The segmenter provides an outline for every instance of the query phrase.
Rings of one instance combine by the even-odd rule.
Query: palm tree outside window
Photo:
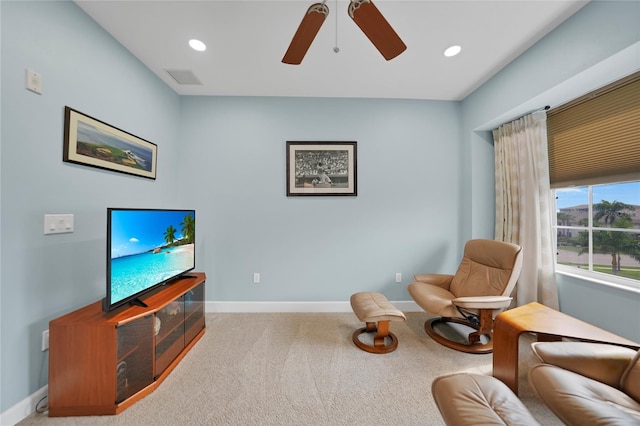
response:
[[[563,188],[556,189],[556,217],[557,265],[561,269],[566,267],[620,278],[640,288],[640,181],[622,183]]]

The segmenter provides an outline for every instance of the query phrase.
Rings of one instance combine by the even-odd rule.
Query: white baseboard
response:
[[[48,386],[46,385],[40,389],[4,412],[0,414],[0,426],[13,426],[35,412],[36,404],[47,394]]]
[[[205,304],[205,313],[251,313],[249,312],[262,313],[292,312],[311,313],[334,312],[352,312],[352,309],[348,301],[331,302],[221,302],[207,301]],[[390,301],[395,307],[405,312],[421,312],[422,310],[414,301]]]
[[[309,313],[353,312],[348,301],[332,302],[223,302],[205,301],[205,313],[249,313],[251,312],[260,313],[294,312]],[[47,393],[48,385],[40,389],[3,413],[0,414],[0,426],[13,426],[35,412],[36,405]],[[414,301],[390,301],[395,307],[405,312],[421,312],[422,310]]]

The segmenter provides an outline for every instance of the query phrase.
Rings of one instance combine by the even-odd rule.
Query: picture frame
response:
[[[157,151],[157,145],[153,143],[69,107],[65,106],[63,161],[152,179],[156,179]]]
[[[286,174],[287,196],[357,196],[357,142],[353,141],[343,142],[332,141],[326,142],[314,142],[286,141]]]

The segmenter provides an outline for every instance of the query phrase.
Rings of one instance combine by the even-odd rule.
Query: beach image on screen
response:
[[[110,259],[111,303],[115,303],[165,281],[189,270],[195,266],[194,240],[195,216],[193,211],[143,210],[113,210],[111,218],[111,250]]]

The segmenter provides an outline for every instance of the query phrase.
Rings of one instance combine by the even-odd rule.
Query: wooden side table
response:
[[[640,348],[640,344],[624,338],[560,312],[539,303],[534,302],[500,313],[495,319],[493,337],[493,376],[499,379],[512,389],[514,393],[518,394],[518,356],[519,336],[525,332],[537,333],[538,341],[559,341],[564,337],[586,341],[605,343],[632,348],[636,350]]]

